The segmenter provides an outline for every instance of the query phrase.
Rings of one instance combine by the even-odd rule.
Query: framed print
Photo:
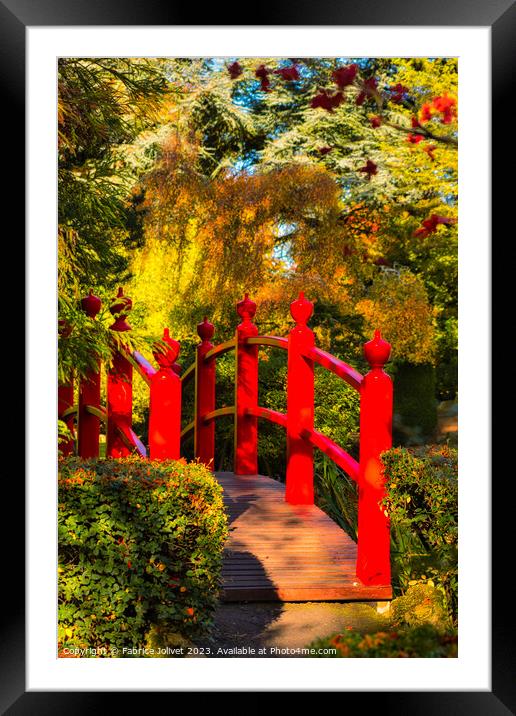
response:
[[[237,24],[207,10],[206,25],[191,25],[189,10],[154,2],[92,5],[1,0],[0,49],[9,144],[27,147],[26,212],[21,208],[21,182],[8,181],[9,203],[27,217],[27,487],[9,480],[9,503],[25,513],[27,565],[22,569],[21,540],[5,550],[11,602],[3,625],[2,712],[17,714],[91,710],[114,692],[195,691],[342,691],[393,712],[506,714],[515,708],[506,604],[508,499],[491,474],[490,377],[490,214],[499,221],[508,202],[506,181],[489,186],[490,137],[510,165],[505,112],[490,113],[491,99],[506,101],[513,71],[514,4],[452,3],[445,9],[394,1],[380,6],[270,8],[250,24]],[[278,603],[348,602],[326,556],[335,525],[320,509],[315,519],[326,544],[305,579],[318,579],[316,563],[322,561],[324,596],[303,580],[303,563],[314,546],[313,534],[280,557],[283,527],[264,528],[272,492],[256,505],[258,484],[243,486],[234,476],[269,475],[286,493],[280,518],[298,528],[320,494],[312,495],[314,448],[357,477],[360,533],[345,588],[365,586],[359,603],[377,604],[377,616],[392,597],[388,530],[364,495],[365,471],[391,444],[378,438],[393,416],[377,386],[387,349],[377,325],[403,343],[402,321],[415,321],[404,362],[427,365],[420,355],[459,336],[458,383],[442,371],[440,400],[449,408],[460,392],[460,413],[440,416],[439,429],[460,430],[458,466],[458,653],[444,650],[454,637],[440,634],[440,651],[375,651],[373,628],[356,646],[344,631],[328,628],[329,645],[347,659],[315,659],[312,653],[270,653],[271,639],[253,661],[229,638],[212,641],[191,637],[209,604],[194,567],[183,574],[170,552],[162,559],[160,530],[170,529],[176,492],[158,499],[164,520],[138,544],[136,533],[109,532],[113,576],[120,557],[127,574],[119,576],[121,601],[137,581],[147,594],[120,611],[95,604],[83,618],[97,637],[98,656],[119,656],[120,633],[137,626],[139,608],[166,575],[175,600],[166,610],[162,599],[155,611],[178,626],[167,649],[196,648],[183,658],[62,658],[83,647],[66,607],[83,580],[76,569],[59,597],[62,633],[57,634],[56,553],[69,555],[59,562],[60,575],[76,557],[74,541],[81,524],[67,512],[75,497],[56,486],[56,424],[58,415],[80,458],[95,459],[103,449],[108,459],[148,454],[164,489],[194,485],[196,520],[204,509],[204,465],[215,463],[230,516],[233,561],[223,577],[240,589],[228,618],[234,633],[250,631],[245,604],[262,603],[248,618],[281,627],[281,607],[263,607],[273,591],[284,590]],[[101,360],[67,357],[75,388],[65,407],[56,405],[56,367],[57,287],[64,274],[83,310],[85,336],[92,320],[106,323],[106,346],[120,331],[114,360],[95,342],[81,344]],[[316,400],[328,390],[313,367],[317,363],[359,390],[345,432]],[[430,277],[420,289],[414,255],[430,236],[442,241],[458,232],[458,312],[439,322],[456,297],[428,300],[428,289],[441,297],[455,281],[453,260],[429,251],[423,267]],[[188,108],[199,125],[183,127],[175,97],[218,82],[235,102],[222,106],[216,91]],[[407,86],[413,78],[411,57],[441,68],[443,80],[418,78],[429,99],[415,103]],[[198,476],[187,463],[171,476],[158,465],[180,456],[172,447],[191,429],[193,440],[181,457],[197,458]],[[242,512],[259,514],[248,531],[258,546],[277,540],[266,571],[239,525]],[[258,349],[283,348],[284,364],[260,358],[260,376],[281,374],[287,402],[277,399],[276,377],[258,387]],[[408,205],[425,182],[439,201],[386,218],[397,201]],[[206,506],[204,553],[207,565],[223,531]],[[406,575],[406,586],[432,590],[439,576],[420,568]],[[89,117],[84,137],[73,94],[91,81],[102,77],[79,110]],[[166,286],[177,266],[190,278],[181,304]],[[216,393],[206,354],[228,379],[228,400]],[[369,212],[358,218],[335,200],[336,188]],[[388,318],[389,290],[397,301],[410,290],[409,307]],[[449,432],[437,462],[440,471],[453,470]],[[150,96],[165,79],[172,100],[158,109]],[[113,182],[113,166],[140,175],[122,198],[122,170]],[[144,325],[145,314],[158,324],[138,343],[128,328]],[[419,441],[398,418],[398,401],[393,424],[410,448]],[[124,491],[120,511],[146,509],[144,491],[132,503]],[[360,349],[347,365],[336,334]],[[146,376],[151,404],[141,397],[132,373]],[[132,146],[124,157],[106,155],[105,144]],[[179,401],[178,424],[157,407]],[[276,453],[276,437],[285,427],[286,463]],[[413,471],[432,462],[401,451]],[[181,385],[193,413],[181,422]],[[75,252],[69,249],[83,230],[92,240]],[[416,380],[399,359],[395,378]],[[406,493],[403,505],[390,501],[388,510],[409,515]],[[78,463],[69,462],[68,484],[77,484]],[[95,512],[85,518],[88,531],[105,519]],[[134,109],[146,97],[149,123]],[[258,418],[276,423],[257,437]],[[158,255],[166,235],[175,249]],[[325,288],[339,278],[339,298]],[[66,529],[56,534],[58,506]],[[276,580],[278,564],[288,576],[282,585]],[[98,446],[106,404],[107,432]],[[389,171],[381,163],[391,142]],[[320,644],[313,629],[304,645]],[[397,82],[387,82],[396,58]],[[105,284],[95,272],[104,261]],[[196,390],[187,398],[187,374]],[[376,388],[364,387],[372,370]],[[73,384],[59,374],[59,389]],[[220,428],[230,416],[235,431]],[[21,152],[12,170],[21,174]],[[269,463],[257,455],[265,444]],[[319,322],[309,323],[314,303]],[[228,444],[228,457],[213,445]],[[339,113],[347,100],[350,118]],[[113,243],[103,256],[107,234]]]

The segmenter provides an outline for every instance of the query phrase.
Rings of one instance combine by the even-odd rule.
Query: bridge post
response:
[[[132,428],[132,364],[115,348],[112,360],[112,364],[108,371],[107,388],[107,456],[114,458],[127,457],[131,452],[123,440],[117,428],[118,424],[130,429]],[[117,296],[113,301],[109,309],[116,321],[109,328],[117,332],[123,332],[131,330],[131,326],[125,320],[132,307],[132,300],[123,294],[123,290],[120,286]]]
[[[74,380],[72,374],[67,383],[58,386],[58,418],[64,422],[72,433],[74,432],[74,418],[73,414],[63,418],[65,411],[73,406],[74,402]],[[61,339],[65,339],[70,335],[71,327],[66,321],[60,320],[58,324],[58,331]],[[63,456],[67,456],[72,454],[74,449],[74,439],[69,439],[61,444],[60,449]]]
[[[391,348],[390,344],[381,338],[380,331],[376,330],[373,339],[364,345],[364,354],[372,369],[365,375],[361,390],[360,415],[360,444],[358,516],[357,575],[365,585],[390,585],[390,523],[385,509],[379,504],[385,494],[383,467],[379,455],[392,446],[392,407],[393,391],[391,377],[382,370],[389,357]]]
[[[235,389],[235,432],[234,471],[236,475],[256,474],[258,470],[257,461],[257,417],[247,413],[248,408],[256,410],[258,403],[258,346],[245,344],[246,338],[258,335],[258,329],[252,321],[256,311],[256,305],[246,293],[244,299],[237,303],[237,311],[242,320],[236,330],[236,366]]]
[[[175,362],[180,350],[180,343],[170,338],[169,329],[165,327],[162,341],[168,345],[168,349],[164,349],[160,344],[156,344],[153,353],[155,359],[159,366],[159,370],[151,377],[150,392],[149,425],[149,438],[150,458],[160,460],[180,458],[181,410],[181,379],[174,368]]]
[[[306,325],[313,311],[313,303],[305,298],[303,292],[299,292],[299,298],[290,304],[290,312],[297,325],[290,332],[288,339],[287,398],[287,463],[285,500],[292,504],[314,504],[313,469],[313,446],[301,436],[301,431],[306,430],[312,431],[314,424],[314,362],[304,356],[315,344],[313,331]]]
[[[214,469],[215,426],[214,421],[204,424],[204,416],[215,409],[215,358],[205,362],[204,355],[214,346],[210,341],[214,333],[214,327],[205,316],[203,321],[197,325],[197,332],[202,342],[197,346],[196,361],[195,410],[194,443],[194,455],[209,468]]]
[[[88,405],[100,410],[100,394],[101,390],[100,365],[96,360],[96,368],[92,368],[80,379],[79,388],[78,413],[78,455],[82,458],[95,458],[99,457],[100,418],[87,411]],[[101,300],[90,291],[89,295],[81,300],[81,308],[93,321],[101,308]]]

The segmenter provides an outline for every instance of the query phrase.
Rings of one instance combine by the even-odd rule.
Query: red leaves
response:
[[[433,213],[430,217],[422,221],[422,227],[413,232],[413,236],[417,236],[423,238],[427,238],[430,234],[435,232],[439,224],[448,225],[455,223],[456,221],[455,219],[434,214]]]
[[[392,94],[390,101],[397,104],[401,103],[404,94],[408,93],[408,88],[404,86],[400,83],[397,84],[390,87],[390,91]]]
[[[280,75],[285,81],[295,81],[299,79],[299,73],[296,66],[294,64],[289,67],[280,68],[275,70],[274,74]]]
[[[326,90],[319,90],[318,94],[311,99],[311,107],[314,108],[320,107],[330,112],[332,112],[334,108],[339,106],[344,100],[344,96],[342,91],[332,95]]]
[[[339,88],[339,89],[343,89],[353,83],[357,74],[358,69],[358,65],[354,64],[350,64],[352,65],[337,68],[332,74],[332,78]]]
[[[376,164],[372,161],[368,159],[365,166],[358,169],[358,171],[366,173],[368,176],[368,180],[370,180],[372,175],[376,175],[378,170],[378,168]]]
[[[423,122],[429,121],[432,117],[432,107],[429,103],[424,103],[422,106],[420,114],[420,121]]]
[[[420,122],[419,121],[416,116],[412,116],[411,120],[411,124],[412,128],[420,128],[421,126]]]
[[[286,81],[294,81],[299,79],[299,73],[295,64],[290,65],[292,66],[280,68],[273,71],[276,74],[280,76]],[[255,76],[260,79],[262,91],[270,91],[270,84],[269,75],[273,72],[262,64],[255,71]],[[238,78],[243,72],[242,66],[236,61],[226,67],[232,80]]]
[[[444,94],[433,99],[431,104],[427,103],[423,104],[421,109],[420,116],[421,121],[424,122],[428,121],[437,114],[441,114],[441,122],[444,124],[450,124],[457,116],[457,100],[444,93]]]
[[[370,118],[370,123],[373,128],[377,128],[378,127],[382,124],[382,120],[380,116],[374,116]]]
[[[353,83],[357,75],[358,67],[355,63],[351,65],[337,68],[332,74],[332,78],[337,85],[340,91],[333,94],[328,90],[324,89],[319,89],[318,94],[313,97],[311,101],[311,107],[316,108],[320,107],[330,112],[344,102],[345,98],[342,90]]]
[[[420,142],[424,139],[424,136],[420,134],[414,134],[410,133],[407,137],[407,142],[414,144],[418,144]]]
[[[361,90],[356,99],[356,105],[360,106],[364,103],[365,99],[369,96],[377,96],[377,80],[374,78],[369,78],[362,83]]]
[[[260,79],[261,83],[261,90],[268,92],[270,87],[270,82],[268,78],[270,71],[262,64],[257,68],[255,72],[255,76]]]
[[[227,69],[230,75],[230,78],[233,80],[240,76],[242,74],[243,70],[242,66],[237,62],[239,61],[234,61],[231,65],[227,66]]]
[[[319,153],[324,156],[325,155],[332,151],[333,147],[325,146],[324,147],[320,147],[318,150]]]
[[[311,107],[314,108],[320,107],[332,113],[334,108],[339,106],[345,99],[342,90],[353,83],[357,75],[358,69],[358,65],[354,64],[337,68],[332,74],[332,78],[336,84],[340,91],[332,95],[327,89],[319,89],[319,93],[311,99]]]
[[[445,124],[451,123],[453,118],[457,117],[457,112],[456,108],[457,102],[455,98],[449,97],[445,92],[442,96],[436,97],[433,101],[433,106],[437,112],[441,113],[442,117],[441,121]]]

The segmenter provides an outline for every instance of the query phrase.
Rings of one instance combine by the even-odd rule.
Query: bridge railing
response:
[[[146,458],[146,448],[132,429],[132,380],[134,367],[150,388],[148,443],[151,459],[180,458],[180,440],[193,432],[195,457],[213,470],[215,454],[215,420],[223,416],[234,416],[234,471],[236,475],[256,474],[258,470],[258,419],[265,419],[286,428],[287,460],[285,499],[293,504],[309,505],[314,503],[313,449],[318,447],[358,484],[358,529],[357,576],[366,584],[390,584],[390,554],[389,519],[380,503],[385,493],[381,453],[391,447],[392,409],[392,380],[383,369],[390,355],[390,346],[376,330],[373,339],[364,345],[364,353],[371,370],[364,376],[343,361],[315,346],[314,334],[307,324],[313,312],[313,304],[301,293],[289,308],[295,324],[287,337],[261,336],[253,321],[257,305],[247,295],[236,305],[240,321],[233,339],[213,346],[214,326],[206,318],[196,327],[200,339],[194,363],[179,377],[180,370],[176,362],[180,347],[166,328],[160,345],[156,345],[153,353],[158,370],[138,352],[125,349],[121,339],[108,372],[106,409],[100,405],[100,366],[79,381],[78,406],[73,405],[73,386],[60,386],[59,391],[59,416],[70,424],[76,410],[79,456],[98,457],[100,420],[107,421],[107,457],[123,457],[134,452]],[[360,393],[360,444],[358,461],[325,435],[314,429],[314,364],[319,364],[345,381]],[[258,351],[260,346],[275,347],[287,351],[287,412],[283,413],[258,405]],[[216,409],[216,362],[219,355],[235,350],[235,404]],[[131,329],[125,320],[133,302],[120,291],[109,309],[115,318],[111,329],[122,333]],[[182,388],[190,381],[194,382],[194,419],[181,430],[181,412]],[[101,302],[90,293],[82,302],[83,308],[94,321]],[[62,452],[72,450],[69,444]]]

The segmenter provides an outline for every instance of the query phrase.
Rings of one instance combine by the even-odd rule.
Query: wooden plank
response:
[[[230,532],[224,555],[222,597],[226,601],[326,601],[387,600],[392,598],[391,585],[364,586],[355,575],[356,557],[356,545],[346,533],[323,512],[314,505],[290,505],[284,501],[284,484],[263,476],[236,476],[232,473],[216,473],[223,488],[224,501],[230,525]]]
[[[287,602],[306,601],[310,602],[315,601],[384,601],[392,599],[392,590],[388,587],[369,588],[360,590],[356,588],[333,588],[325,587],[320,589],[298,588],[285,588],[281,587],[275,588],[245,587],[232,589],[224,588],[222,592],[222,599],[227,602],[256,601],[283,601]]]

